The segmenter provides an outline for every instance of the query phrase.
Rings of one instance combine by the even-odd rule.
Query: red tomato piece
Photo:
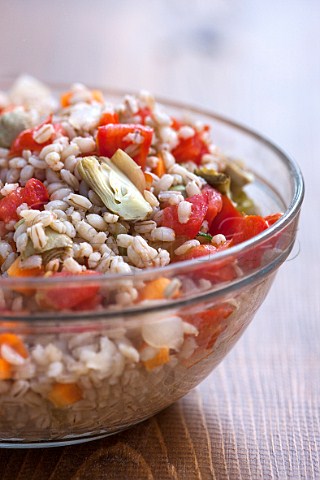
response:
[[[181,163],[189,161],[193,161],[197,164],[200,164],[202,156],[207,153],[209,153],[208,145],[207,145],[202,136],[202,132],[196,132],[194,136],[185,139],[181,138],[178,145],[171,152],[175,158],[177,163]]]
[[[226,303],[222,303],[200,312],[193,315],[183,315],[184,320],[194,325],[198,329],[199,333],[196,339],[198,345],[207,349],[211,349],[220,335],[227,327],[226,319],[234,312],[235,308],[233,305]]]
[[[23,203],[23,194],[22,196],[23,188],[19,187],[8,195],[0,200],[0,219],[6,223],[12,220],[18,220],[18,216],[16,212],[17,208]]]
[[[110,112],[104,112],[101,116],[99,124],[99,126],[102,126],[110,124],[118,124],[119,122],[119,117],[117,113],[115,111],[114,113]]]
[[[169,206],[163,209],[163,213],[161,221],[161,225],[171,228],[174,230],[177,236],[184,236],[190,239],[194,238],[198,233],[204,220],[208,210],[208,200],[204,195],[200,194],[199,195],[195,195],[185,200],[192,204],[191,214],[189,220],[184,224],[179,222],[178,211],[178,205]]]
[[[214,219],[221,210],[222,208],[222,195],[216,190],[208,185],[206,185],[202,190],[202,194],[207,198],[208,204],[208,208],[205,219],[206,220],[208,221],[209,229]]]
[[[153,133],[153,129],[147,126],[131,124],[111,124],[98,127],[97,140],[99,155],[110,157],[120,148],[128,153],[138,165],[144,168],[146,160],[152,140]],[[137,136],[138,142],[134,143],[134,136]],[[131,134],[133,138],[129,138]]]
[[[231,258],[218,261],[211,265],[207,265],[199,264],[199,270],[194,271],[193,274],[195,278],[201,278],[209,280],[214,283],[230,281],[236,278],[237,274],[234,265],[233,259]],[[211,244],[204,244],[191,248],[184,254],[176,257],[176,261],[182,261],[200,258],[206,256],[211,256],[230,247],[232,242],[230,241],[219,247],[216,247]]]
[[[36,209],[41,208],[44,204],[48,202],[49,196],[46,188],[41,181],[33,178],[26,183],[26,186],[23,188],[19,187],[4,198],[0,200],[0,220],[7,222],[14,220],[18,220],[18,216],[16,212],[17,208],[23,203],[27,203],[31,208]]]
[[[138,116],[139,116],[141,120],[138,122],[141,123],[142,125],[146,125],[145,124],[146,117],[151,116],[151,111],[149,107],[144,107],[140,109],[133,115]]]
[[[51,115],[46,121],[36,127],[32,129],[27,129],[21,132],[14,141],[11,147],[10,151],[10,155],[13,156],[21,155],[24,150],[30,150],[34,152],[38,152],[45,146],[51,144],[58,134],[63,132],[62,126],[59,124],[55,124],[54,127],[55,131],[48,141],[40,144],[34,140],[34,135],[43,125],[47,124],[51,124],[52,120]]]
[[[269,215],[265,217],[264,218],[268,225],[268,227],[272,225],[281,218],[283,214],[281,213],[277,213],[275,214]]]
[[[39,289],[36,294],[37,303],[44,308],[50,308],[58,311],[68,309],[72,309],[81,306],[81,309],[84,308],[85,303],[88,302],[88,304],[92,309],[92,298],[100,299],[97,295],[100,286],[98,284],[86,285],[85,287],[81,286],[54,286],[44,289]],[[76,274],[69,272],[61,272],[53,273],[49,278],[58,278],[99,275],[99,273],[91,270],[86,270],[86,271]]]
[[[209,231],[211,235],[221,234],[225,235],[227,239],[231,238],[236,228],[237,222],[239,218],[243,218],[243,216],[235,207],[230,199],[225,195],[221,195],[222,203],[222,207],[220,211],[216,216],[211,225]]]
[[[49,195],[47,190],[44,184],[40,181],[36,179],[32,178],[28,180],[23,191],[23,201],[27,203],[32,209],[41,209],[49,200]]]

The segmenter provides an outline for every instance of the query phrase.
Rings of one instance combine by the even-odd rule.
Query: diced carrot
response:
[[[18,353],[21,357],[26,358],[28,357],[28,352],[24,344],[20,338],[16,334],[10,333],[2,333],[4,334],[0,334],[0,346],[5,344],[9,346]]]
[[[12,371],[11,366],[7,361],[1,358],[0,359],[0,380],[5,380],[10,379],[12,375]]]
[[[37,277],[43,275],[43,268],[41,267],[32,268],[26,269],[22,269],[20,265],[20,257],[18,257],[12,264],[7,271],[9,277],[27,278],[28,277]],[[11,289],[26,295],[32,295],[36,291],[32,288],[24,287],[15,287]]]
[[[165,298],[165,290],[169,285],[172,281],[169,279],[164,277],[160,277],[147,283],[143,289],[140,295],[140,300],[159,300]],[[179,291],[172,296],[172,298],[177,298],[179,295]]]
[[[99,90],[92,90],[91,92],[93,100],[100,103],[104,103],[104,98],[102,92]]]
[[[43,274],[43,269],[40,267],[25,269],[21,268],[20,263],[20,258],[18,257],[12,264],[7,271],[8,275],[11,277],[31,277],[38,276],[42,274]]]
[[[64,93],[63,93],[60,98],[60,103],[63,108],[70,106],[72,95],[73,97],[73,92],[69,91]]]
[[[64,407],[75,403],[82,399],[82,392],[79,386],[75,383],[56,383],[52,385],[52,387],[47,398],[57,407]]]
[[[148,172],[144,172],[144,174],[146,182],[146,189],[149,190],[150,190],[151,187],[153,182],[153,178],[151,174]]]
[[[164,162],[161,156],[159,154],[158,159],[158,161],[157,166],[153,169],[153,173],[155,173],[158,177],[162,177],[166,172],[166,170]]]
[[[159,350],[159,351],[154,357],[145,361],[143,361],[143,365],[144,365],[147,371],[152,371],[153,369],[158,367],[164,364],[169,362],[170,358],[169,352],[169,348],[168,347],[164,347]]]

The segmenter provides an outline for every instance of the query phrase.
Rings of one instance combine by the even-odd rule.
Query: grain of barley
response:
[[[20,169],[16,168],[12,168],[8,170],[5,180],[8,183],[14,183],[18,181],[20,177]]]
[[[69,145],[64,148],[61,154],[61,158],[65,161],[65,165],[68,157],[74,157],[74,158],[78,156],[80,152],[79,145],[78,147],[77,143],[71,142]]]
[[[67,271],[72,273],[75,274],[82,272],[84,269],[85,271],[85,267],[80,265],[77,261],[70,257],[66,259],[65,259],[63,263],[63,271]]]
[[[151,207],[157,207],[159,206],[159,202],[156,196],[151,192],[147,190],[144,190],[144,196],[145,200],[149,203]]]
[[[60,171],[64,166],[64,165],[60,160],[60,154],[56,152],[50,152],[52,153],[48,153],[45,157],[45,161],[48,166],[54,171]]]
[[[11,193],[19,187],[19,183],[10,183],[12,184],[6,183],[1,189],[0,191],[1,195],[5,197]]]
[[[105,222],[109,224],[113,224],[117,222],[119,220],[119,216],[115,214],[113,214],[109,212],[105,212],[103,215],[103,218]]]
[[[16,157],[9,160],[9,167],[12,168],[17,168],[21,169],[27,165],[27,161],[23,158],[19,157]]]
[[[34,167],[31,165],[25,165],[22,169],[20,173],[20,183],[23,187],[27,182],[27,181],[33,177],[34,171]]]
[[[101,254],[97,251],[90,254],[88,260],[88,266],[90,269],[94,269],[98,266],[99,262],[101,259]]]
[[[192,209],[192,205],[190,202],[186,201],[179,202],[177,214],[178,212],[178,217],[179,223],[184,224],[186,224],[189,220],[191,215]]]
[[[94,214],[90,214],[86,216],[86,219],[90,225],[91,225],[96,229],[102,231],[103,231],[107,230],[108,226],[108,225],[100,215]]]
[[[54,128],[52,124],[43,124],[39,129],[34,132],[33,137],[36,143],[41,144],[42,144],[48,141],[52,136],[55,132]]]
[[[73,192],[72,191],[70,188],[66,187],[58,189],[55,191],[50,196],[50,200],[63,200],[69,195]]]
[[[46,245],[47,244],[48,238],[45,233],[43,226],[39,223],[36,223],[38,224],[33,225],[27,229],[27,232],[33,244],[35,249],[43,249]]]
[[[182,255],[192,248],[200,245],[200,242],[197,240],[190,240],[183,243],[183,244],[176,249],[174,251],[175,255]]]
[[[41,153],[40,151],[39,157],[41,160],[45,160],[45,158],[48,154],[52,153],[56,153],[60,154],[62,151],[62,147],[61,145],[57,143],[53,143],[42,148]]]
[[[96,143],[94,139],[91,137],[77,137],[73,138],[72,143],[77,145],[79,149],[82,154],[86,154],[90,153],[94,151],[96,147]]]
[[[25,249],[27,245],[28,241],[28,237],[27,233],[21,233],[16,239],[16,247],[18,252],[22,253]]]
[[[78,191],[79,189],[79,181],[70,171],[65,169],[61,169],[60,174],[63,180],[69,185],[74,189],[72,190]]]
[[[60,210],[64,211],[69,207],[68,203],[61,200],[55,200],[47,203],[44,208],[46,209],[44,210],[52,210],[50,211],[56,210]]]
[[[50,224],[50,227],[55,231],[58,233],[62,234],[66,234],[67,230],[67,228],[64,222],[63,222],[58,219],[55,219],[57,220],[53,220]]]
[[[92,204],[89,199],[81,195],[70,193],[66,199],[71,205],[80,209],[87,210],[91,208],[92,206]]]
[[[159,227],[154,229],[151,233],[151,240],[156,241],[167,242],[171,242],[175,240],[175,233],[173,229],[166,227]]]
[[[178,134],[179,138],[186,139],[192,138],[195,134],[195,131],[191,126],[185,125],[179,128]]]
[[[192,197],[190,196],[201,194],[201,190],[200,189],[194,180],[187,182],[186,187],[186,192],[188,196],[188,197]]]

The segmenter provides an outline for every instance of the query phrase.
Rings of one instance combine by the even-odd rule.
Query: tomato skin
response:
[[[18,216],[16,212],[17,208],[23,203],[27,203],[32,209],[37,209],[42,208],[43,204],[47,203],[49,199],[49,195],[46,188],[41,181],[33,178],[28,180],[24,188],[19,187],[4,198],[0,200],[0,220],[7,222],[14,220],[18,220]]]
[[[220,334],[226,329],[227,325],[225,321],[235,310],[235,306],[227,303],[221,303],[203,311],[190,315],[183,315],[183,319],[193,325],[198,329],[199,333],[196,339],[198,346],[207,349],[211,349],[214,345]]]
[[[235,230],[238,219],[243,217],[241,213],[237,210],[230,199],[225,195],[221,195],[222,203],[222,207],[219,213],[217,214],[210,227],[209,232],[212,235],[221,234],[225,235],[227,239],[231,238]]]
[[[194,278],[201,278],[209,280],[213,283],[219,283],[229,281],[231,281],[237,277],[237,275],[234,264],[234,260],[232,258],[228,258],[216,262],[210,265],[199,264],[199,269],[193,272]],[[227,241],[224,245],[217,247],[211,244],[203,244],[189,249],[185,254],[177,256],[175,260],[180,261],[190,260],[207,256],[209,257],[221,251],[225,250],[231,246],[231,241]]]
[[[146,160],[152,140],[153,133],[153,129],[146,126],[135,124],[110,124],[98,127],[97,140],[99,155],[110,157],[119,149],[126,150],[129,146],[134,146],[133,142],[125,138],[129,134],[140,134],[143,138],[142,143],[136,145],[137,153],[130,155],[137,164],[143,168],[145,167]]]
[[[269,228],[272,225],[281,218],[283,214],[281,213],[277,213],[275,214],[269,215],[263,218],[267,223]]]
[[[54,286],[43,289],[38,289],[36,296],[37,303],[44,308],[50,308],[58,311],[68,309],[76,309],[74,308],[84,309],[86,302],[92,309],[92,298],[96,299],[98,303],[100,297],[97,294],[99,290],[99,284],[92,284],[94,285],[80,286]],[[84,276],[92,276],[99,275],[99,273],[91,270],[87,270],[76,274],[65,271],[54,273],[48,278],[59,278]]]
[[[177,163],[181,163],[189,161],[192,161],[199,165],[204,154],[209,153],[208,147],[206,143],[202,137],[202,132],[195,132],[194,136],[185,139],[181,138],[178,145],[171,152],[175,158]]]
[[[184,236],[190,239],[194,238],[198,233],[204,220],[208,210],[208,202],[206,197],[201,194],[195,195],[186,199],[192,206],[191,214],[188,222],[183,224],[179,222],[178,211],[178,206],[176,205],[169,206],[163,209],[163,213],[161,221],[161,225],[167,227],[172,228],[175,232],[177,236]]]
[[[23,189],[19,187],[8,195],[0,200],[0,219],[6,223],[10,222],[12,220],[18,220],[18,216],[16,212],[17,208],[23,203],[23,197],[22,193]]]
[[[101,116],[99,124],[99,126],[102,126],[110,124],[118,124],[119,122],[119,117],[117,113],[115,111],[114,113],[108,112],[104,112]]]
[[[202,190],[202,194],[207,198],[208,204],[208,208],[205,219],[206,220],[208,221],[209,228],[219,212],[221,211],[222,207],[222,195],[216,190],[208,185],[206,185]]]
[[[47,124],[51,124],[52,120],[51,115],[46,121],[32,129],[27,129],[21,132],[14,141],[11,146],[10,152],[10,156],[17,156],[22,154],[23,150],[30,150],[34,152],[38,152],[45,146],[49,145],[56,138],[57,134],[63,133],[62,125],[58,124],[54,125],[55,132],[48,141],[40,144],[34,140],[34,135],[42,126]]]
[[[49,201],[49,195],[47,190],[44,184],[40,181],[36,179],[32,178],[28,180],[23,190],[23,197],[24,201],[33,209],[40,209],[43,205]]]

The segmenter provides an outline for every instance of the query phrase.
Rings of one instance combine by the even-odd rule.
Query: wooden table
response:
[[[50,80],[76,80],[133,89],[143,87],[164,95],[219,111],[262,131],[294,155],[304,171],[307,191],[295,250],[278,275],[271,293],[248,330],[231,353],[209,378],[182,400],[150,420],[128,431],[107,439],[80,446],[44,450],[0,450],[0,478],[4,480],[131,479],[183,480],[204,479],[262,479],[320,479],[320,342],[319,203],[320,99],[319,25],[320,3],[316,0],[242,0],[190,2],[175,0],[169,2],[131,1],[58,1],[53,2],[1,0],[2,20],[0,50],[0,74],[25,71]]]

